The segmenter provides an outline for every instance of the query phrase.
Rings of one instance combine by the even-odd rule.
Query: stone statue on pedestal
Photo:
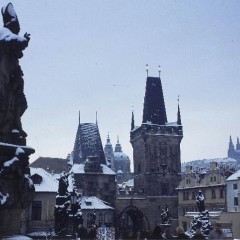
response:
[[[23,145],[26,135],[22,128],[21,117],[27,108],[27,102],[23,91],[24,87],[23,74],[22,70],[19,64],[19,60],[23,55],[22,51],[27,47],[30,39],[29,34],[25,33],[25,36],[19,36],[20,27],[17,16],[11,3],[10,3],[4,8],[2,8],[2,13],[4,26],[0,30],[0,53],[1,51],[0,60],[0,142],[15,143],[13,144],[19,143]],[[19,142],[16,142],[16,134],[18,139]]]
[[[28,207],[33,198],[34,190],[34,186],[30,177],[29,160],[29,155],[35,152],[35,150],[26,146],[26,134],[22,128],[21,118],[27,107],[27,102],[24,93],[24,83],[22,70],[18,60],[23,56],[23,51],[28,45],[30,39],[29,34],[25,33],[24,36],[19,36],[20,26],[17,16],[12,4],[10,3],[3,7],[1,11],[3,18],[3,26],[0,30],[0,217],[0,235],[15,234],[19,233],[21,221],[20,217],[24,208]]]

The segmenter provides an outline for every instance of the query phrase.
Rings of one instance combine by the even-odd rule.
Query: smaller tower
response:
[[[240,148],[239,137],[237,137],[237,139],[236,150],[240,150]]]
[[[107,164],[110,168],[114,170],[114,157],[113,148],[110,140],[109,133],[108,133],[106,145],[105,144],[104,151]]]
[[[229,157],[234,158],[235,149],[233,144],[231,134],[229,140],[228,156]]]
[[[134,117],[134,113],[132,109],[132,113],[131,126],[131,131],[135,128]]]
[[[178,106],[177,119],[177,124],[179,125],[179,129],[182,130],[182,127],[181,116],[179,102],[179,95],[178,98]]]

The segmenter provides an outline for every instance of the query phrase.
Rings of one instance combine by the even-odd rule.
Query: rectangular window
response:
[[[224,189],[220,189],[220,198],[224,198]]]
[[[195,200],[196,196],[195,197],[195,192],[193,190],[192,195],[192,200]]]
[[[238,197],[234,197],[234,206],[238,206]]]
[[[233,186],[233,190],[239,189],[238,188],[237,183],[234,183]]]
[[[41,220],[42,208],[42,202],[40,201],[33,201],[32,204],[32,214],[31,219],[34,220]]]
[[[212,199],[216,199],[216,193],[214,189],[212,189]]]
[[[89,190],[93,190],[94,188],[94,182],[88,182],[88,188]]]
[[[104,190],[108,191],[109,189],[109,183],[104,183]]]

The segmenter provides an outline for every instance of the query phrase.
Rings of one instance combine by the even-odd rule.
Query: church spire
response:
[[[119,142],[119,136],[117,136],[117,142],[115,146],[115,152],[122,152],[122,148],[120,143]]]
[[[107,144],[110,144],[110,140],[109,133],[108,131],[107,140]]]
[[[133,130],[135,126],[134,119],[134,113],[132,109],[132,113],[131,126],[131,130]]]
[[[240,146],[239,137],[237,137],[237,139],[236,150],[240,150]]]
[[[80,109],[79,111],[79,126],[80,124]]]
[[[233,144],[231,135],[230,134],[229,145],[229,149],[234,149],[234,145]]]
[[[147,77],[146,86],[145,96],[144,100],[143,119],[142,123],[149,123],[161,125],[166,125],[167,121],[167,117],[166,112],[164,99],[161,81],[160,77]]]
[[[178,125],[182,125],[181,120],[181,116],[179,102],[179,95],[178,97],[178,106],[177,119],[177,123]]]

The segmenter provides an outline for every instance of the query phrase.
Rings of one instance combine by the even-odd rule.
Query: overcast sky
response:
[[[24,73],[25,93],[29,106],[22,119],[24,130],[28,133],[27,144],[35,148],[36,153],[31,157],[31,161],[43,156],[64,158],[72,151],[78,124],[78,111],[81,110],[81,122],[95,122],[95,112],[98,111],[98,121],[103,145],[109,132],[111,141],[115,146],[118,134],[124,151],[132,160],[132,148],[129,142],[129,135],[132,106],[134,107],[136,125],[141,125],[146,81],[145,65],[149,63],[149,76],[158,76],[158,65],[161,65],[161,76],[168,119],[169,123],[177,119],[177,96],[180,95],[180,103],[184,135],[181,146],[182,162],[206,158],[227,157],[229,136],[231,133],[235,144],[236,138],[240,133],[240,1],[226,0],[177,1],[145,0],[100,1],[94,0],[40,0],[36,1],[24,0],[12,0],[20,22],[22,36],[26,31],[32,35],[29,46],[24,52],[24,56],[20,61]],[[1,0],[1,7],[9,2],[5,0]]]

